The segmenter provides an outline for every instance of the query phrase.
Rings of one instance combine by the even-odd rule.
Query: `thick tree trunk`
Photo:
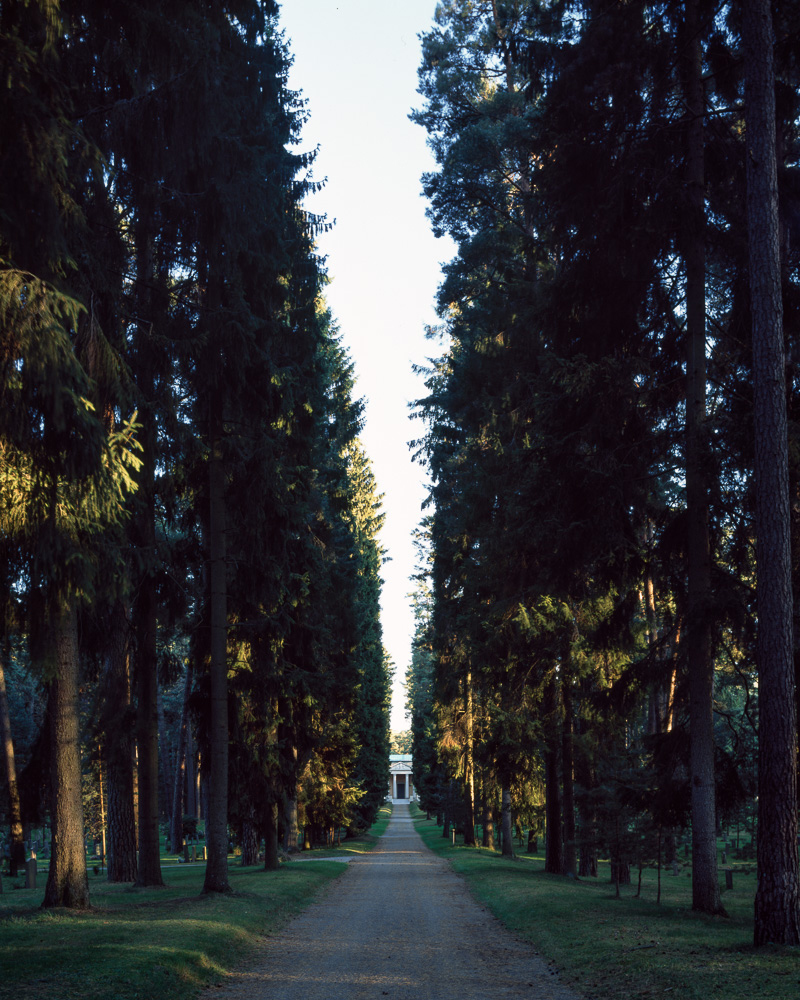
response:
[[[11,844],[9,864],[11,877],[15,877],[25,860],[24,853],[24,843],[20,800],[17,782],[15,759],[7,697],[4,667],[2,661],[5,657],[5,649],[0,662],[0,737],[2,741],[9,798],[9,809]]]
[[[131,693],[128,618],[122,602],[117,601],[112,609],[110,625],[109,648],[106,664],[104,719],[104,733],[108,794],[108,854],[107,877],[109,882],[135,882],[138,874],[136,827],[134,796],[134,752],[133,725],[134,715],[131,703]]]
[[[702,55],[697,0],[687,0],[685,7],[685,98],[687,110],[686,135],[686,199],[684,241],[684,258],[686,277],[687,376],[686,422],[686,496],[688,535],[688,591],[687,632],[690,691],[690,758],[691,780],[693,909],[711,914],[723,913],[718,880],[715,827],[715,795],[713,709],[714,666],[712,644],[711,591],[711,560],[708,521],[708,449],[705,437],[706,401],[704,141],[703,122],[705,107],[702,78]]]
[[[502,852],[503,856],[514,857],[514,852],[513,847],[512,810],[511,793],[509,787],[503,787],[501,793],[501,818],[502,840]]]
[[[258,862],[258,856],[259,840],[257,828],[255,823],[252,819],[243,821],[241,840],[241,866],[255,866]]]
[[[745,7],[747,192],[753,344],[758,640],[759,720],[759,780],[757,858],[758,880],[755,904],[754,944],[800,945],[797,831],[797,739],[793,652],[790,526],[785,370],[780,262],[771,7],[769,0],[752,0]]]
[[[79,670],[77,628],[77,609],[73,598],[52,612],[53,618],[50,624],[56,674],[50,684],[48,709],[51,743],[51,782],[52,850],[43,906],[85,909],[90,906],[84,837],[79,726]]]
[[[187,665],[184,688],[178,749],[172,794],[170,839],[172,854],[178,854],[182,850],[183,841],[184,789],[186,784],[187,758],[189,699],[191,692],[193,672],[191,662]]]
[[[225,502],[225,471],[222,453],[222,419],[217,401],[212,401],[210,424],[209,485],[209,562],[211,643],[210,648],[211,704],[210,774],[206,836],[208,859],[203,892],[229,892],[227,859],[228,847],[227,813],[228,803],[228,738],[227,642],[226,518]]]
[[[279,866],[278,839],[278,804],[276,802],[267,804],[265,811],[265,849],[264,866],[266,870],[277,870]]]

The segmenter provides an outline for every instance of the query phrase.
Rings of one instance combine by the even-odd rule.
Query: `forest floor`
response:
[[[661,872],[661,903],[657,903],[657,870],[645,868],[638,896],[638,872],[632,871],[632,884],[620,887],[620,899],[610,881],[608,864],[601,864],[598,878],[576,880],[544,873],[544,856],[519,853],[515,859],[507,859],[495,852],[451,843],[442,837],[442,829],[412,806],[416,825],[424,841],[453,866],[465,879],[473,894],[511,931],[533,945],[565,982],[589,1000],[656,1000],[713,1000],[796,1000],[800,995],[800,949],[752,946],[755,881],[752,864],[733,865],[733,889],[721,893],[728,916],[712,918],[692,912],[691,870],[685,860],[677,877]]]

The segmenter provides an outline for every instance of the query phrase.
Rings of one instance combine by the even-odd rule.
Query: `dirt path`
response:
[[[205,992],[203,1000],[362,1000],[387,997],[403,1000],[482,1000],[486,998],[525,998],[529,1000],[580,1000],[576,995],[560,984],[531,949],[510,935],[472,898],[465,886],[444,861],[427,849],[412,825],[407,805],[396,805],[388,829],[372,853],[353,861],[322,898],[266,943],[258,964],[231,982]]]

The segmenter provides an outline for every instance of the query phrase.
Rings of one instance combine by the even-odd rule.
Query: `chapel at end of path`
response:
[[[386,798],[393,803],[416,801],[417,797],[413,784],[412,769],[412,755],[391,753],[390,758],[390,782]]]

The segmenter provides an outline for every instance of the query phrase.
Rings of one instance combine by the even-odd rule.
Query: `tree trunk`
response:
[[[2,660],[6,657],[3,649],[3,655],[0,659],[0,735],[3,747],[9,796],[9,804],[11,847],[9,863],[11,876],[16,877],[19,869],[25,863],[23,830],[19,792],[17,782],[14,749],[11,730],[4,669]]]
[[[265,851],[264,864],[265,870],[277,870],[279,866],[278,839],[278,804],[276,802],[267,804],[265,811]]]
[[[228,845],[227,817],[228,797],[228,738],[227,649],[227,608],[225,474],[222,451],[222,418],[218,401],[212,399],[210,416],[209,493],[209,562],[211,643],[210,648],[211,706],[210,772],[206,834],[208,860],[203,892],[230,892],[227,863]]]
[[[748,213],[753,350],[757,575],[759,717],[759,773],[757,857],[758,882],[755,903],[754,944],[767,944],[800,945],[800,914],[798,890],[796,716],[794,681],[785,367],[780,262],[771,9],[768,0],[753,0],[745,6],[747,207]]]
[[[557,714],[557,692],[555,678],[546,683],[544,698],[545,728],[545,790],[546,812],[545,847],[545,871],[556,874],[562,874],[564,864],[562,844],[562,819],[559,765],[559,728]]]
[[[163,886],[160,863],[158,726],[157,615],[154,572],[157,561],[155,522],[155,478],[157,443],[155,420],[156,398],[154,348],[152,340],[153,293],[155,274],[151,211],[143,206],[136,229],[137,257],[136,303],[139,316],[136,357],[138,383],[141,396],[140,417],[143,426],[140,434],[143,450],[138,493],[141,508],[137,518],[136,542],[143,567],[134,602],[134,613],[137,638],[136,675],[137,710],[137,785],[139,858],[136,885],[141,886]]]
[[[252,820],[245,820],[242,825],[241,848],[241,865],[244,867],[257,865],[258,861],[258,855],[259,841],[257,828],[255,822]]]
[[[483,787],[483,819],[482,846],[491,850],[495,849],[494,827],[495,823],[496,789],[493,780],[489,781],[484,776]]]
[[[471,673],[467,672],[464,683],[465,709],[465,755],[464,800],[465,811],[464,824],[464,845],[469,846],[475,846],[474,764],[473,745],[473,697],[471,677]]]
[[[512,819],[512,810],[511,793],[509,787],[503,787],[501,793],[501,817],[502,839],[502,852],[503,856],[514,857],[513,842]]]
[[[108,853],[107,880],[114,883],[135,882],[138,872],[136,825],[134,795],[134,752],[133,725],[134,715],[131,704],[130,660],[129,649],[129,626],[125,606],[118,600],[111,612],[109,647],[106,664],[104,719],[105,754],[107,766],[108,808]]]
[[[136,884],[140,886],[163,886],[160,858],[158,712],[157,635],[157,611],[152,578],[145,577],[137,602],[137,627],[138,635],[137,680],[138,818],[139,863]]]
[[[179,854],[183,845],[183,826],[184,804],[183,795],[186,782],[187,764],[187,755],[189,700],[192,684],[193,671],[191,661],[187,666],[184,687],[178,750],[172,794],[172,810],[170,836],[171,850],[173,854]]]
[[[574,877],[577,873],[575,811],[574,800],[573,773],[573,749],[574,745],[572,697],[569,677],[565,677],[562,687],[564,714],[562,733],[563,814],[564,852],[562,867],[563,874]]]
[[[50,684],[48,711],[51,741],[51,784],[52,850],[43,906],[85,909],[90,905],[85,851],[79,728],[79,671],[76,603],[72,598],[53,611],[53,620],[48,623],[52,638],[49,644],[54,654],[55,676]]]
[[[177,767],[175,748],[166,724],[161,691],[157,688],[157,702],[160,770],[160,801],[164,806],[159,810],[160,814],[166,813],[168,831],[172,829],[172,813],[174,782],[174,771]]]
[[[713,709],[714,666],[712,644],[711,591],[711,560],[708,521],[708,447],[705,439],[706,399],[705,294],[704,119],[705,107],[702,77],[702,55],[697,0],[687,0],[685,7],[685,101],[687,109],[686,136],[686,199],[684,241],[684,260],[686,276],[687,384],[686,413],[686,473],[688,610],[687,617],[690,706],[690,751],[693,858],[693,909],[710,914],[723,913],[718,882],[715,829],[715,795]]]

